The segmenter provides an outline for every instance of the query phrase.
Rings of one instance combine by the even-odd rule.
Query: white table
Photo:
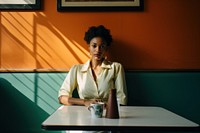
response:
[[[62,106],[59,108],[50,116],[42,123],[42,128],[46,130],[93,130],[98,131],[102,130],[121,131],[190,131],[194,130],[195,131],[199,130],[199,125],[189,120],[178,115],[163,108],[159,107],[149,107],[121,106],[120,109],[120,119],[111,119],[103,117],[104,118],[92,118],[87,108],[83,106]]]

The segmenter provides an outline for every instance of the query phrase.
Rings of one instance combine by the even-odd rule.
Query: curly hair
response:
[[[85,35],[84,40],[88,43],[86,44],[90,44],[90,41],[95,37],[101,37],[103,40],[104,41],[107,43],[107,46],[110,46],[111,43],[113,39],[112,40],[112,35],[110,34],[110,30],[105,28],[103,25],[100,25],[96,27],[94,26],[90,27],[86,33],[85,31]]]

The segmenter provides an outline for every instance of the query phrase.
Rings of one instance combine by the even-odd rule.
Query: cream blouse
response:
[[[93,77],[92,72],[90,65],[90,60],[83,64],[75,65],[71,68],[64,81],[59,91],[58,97],[65,95],[71,97],[74,89],[77,88],[78,93],[80,98],[83,99],[102,99],[103,101],[107,101],[108,99],[109,94],[109,90],[113,88],[117,90],[117,99],[119,100],[120,104],[125,105],[127,104],[127,91],[125,77],[124,70],[121,64],[116,62],[112,62],[105,60],[103,62],[101,66],[102,68],[101,72],[97,75],[96,82]]]

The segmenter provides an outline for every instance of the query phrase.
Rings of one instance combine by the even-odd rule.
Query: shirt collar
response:
[[[102,63],[101,67],[105,69],[110,69],[111,67],[111,62],[105,59]],[[81,69],[81,72],[83,72],[87,71],[90,67],[90,61],[92,60],[88,60],[85,64],[84,63]]]

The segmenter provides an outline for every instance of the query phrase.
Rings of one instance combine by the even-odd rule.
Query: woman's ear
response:
[[[108,47],[105,51],[104,56],[106,58],[107,58],[109,54],[108,51]]]
[[[90,45],[88,45],[88,49],[90,53]]]
[[[106,52],[107,53],[109,49],[109,46],[107,46],[105,50]]]
[[[88,43],[88,54],[90,57],[91,54],[90,45]]]

